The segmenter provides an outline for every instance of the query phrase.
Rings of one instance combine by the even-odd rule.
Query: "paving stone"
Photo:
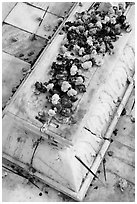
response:
[[[134,139],[135,131],[135,123],[132,123],[130,117],[128,116],[122,116],[118,123],[116,127],[116,129],[118,129],[117,135],[115,137],[113,134],[113,139],[120,142],[120,143],[124,143],[123,144],[128,146],[134,149],[135,149],[135,137]]]
[[[48,38],[48,37],[53,35],[61,23],[62,23],[63,19],[63,18],[58,17],[55,15],[48,13],[45,15],[45,17],[42,22],[37,32],[38,35],[44,37]]]
[[[4,107],[12,94],[12,88],[17,86],[20,82],[21,81],[19,80],[23,78],[22,68],[26,68],[31,66],[27,63],[6,53],[2,53],[2,106]]]
[[[50,6],[51,2],[30,2],[28,3],[39,8],[44,9],[42,10],[47,10],[47,7]]]
[[[16,2],[2,2],[2,22],[4,20],[13,8],[15,6]]]
[[[128,183],[127,187],[122,193],[121,191],[117,184],[118,184],[119,179],[120,177],[111,172],[107,171],[106,170],[107,179],[105,182],[104,177],[103,170],[101,167],[101,173],[98,175],[100,179],[104,184],[104,186],[97,178],[96,180],[92,182],[92,186],[90,186],[88,192],[87,191],[87,196],[85,197],[84,202],[121,202],[127,201],[132,202],[135,200],[134,190],[135,186],[130,183]],[[95,187],[97,186],[98,188],[96,189]]]
[[[53,14],[57,15],[58,16],[64,17],[65,15],[69,13],[70,10],[74,4],[74,2],[31,2],[29,3],[35,6],[44,10],[47,10],[47,11],[52,13]],[[47,9],[48,7],[48,10]]]
[[[135,152],[131,149],[124,145],[116,141],[114,141],[110,146],[109,151],[108,150],[108,154],[110,150],[111,151],[113,152],[112,158],[119,158],[124,161],[128,163],[129,163],[129,164],[134,166],[135,164]]]
[[[8,53],[17,57],[31,64],[35,63],[34,62],[37,58],[42,49],[47,45],[47,40],[43,38],[36,36],[36,40],[30,40],[32,35],[32,34],[29,33],[21,30],[10,25],[4,24],[2,30],[2,48],[4,52]]]
[[[64,17],[67,13],[68,14],[74,3],[72,2],[51,2],[49,6],[48,12],[50,12],[59,16],[60,16]]]
[[[44,11],[41,10],[33,7],[33,6],[25,4],[20,2],[21,3],[18,3],[10,13],[4,21],[10,24],[20,28],[27,31],[32,32],[32,33],[36,31],[40,22],[40,20],[43,16],[44,15]]]
[[[129,165],[123,161],[118,159],[119,158],[117,158],[106,156],[106,169],[107,169],[115,173],[121,177],[124,178],[133,183],[135,183],[135,168]]]

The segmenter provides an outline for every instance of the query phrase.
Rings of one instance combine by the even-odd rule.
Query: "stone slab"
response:
[[[16,4],[16,2],[2,2],[2,22],[4,20],[11,11]]]
[[[5,20],[6,23],[13,25],[27,31],[34,33],[37,29],[40,22],[40,19],[43,17],[44,13],[45,12],[37,8],[35,8],[29,5],[19,2],[10,13]]]
[[[135,154],[134,150],[133,150],[122,144],[116,141],[114,141],[111,145],[109,149],[109,151],[112,151],[113,153],[112,158],[117,158],[123,161],[124,162],[129,163],[131,165],[135,166]]]
[[[122,192],[118,186],[119,179],[120,177],[113,173],[108,171],[106,171],[107,180],[105,182],[104,177],[104,173],[101,164],[101,169],[100,167],[101,173],[99,174],[97,174],[102,182],[105,184],[103,185],[97,178],[96,180],[92,182],[92,184],[89,188],[87,195],[84,200],[84,202],[122,202],[133,202],[135,199],[134,190],[135,192],[135,186],[132,184],[128,182],[127,187],[123,192]]]
[[[52,13],[47,13],[44,18],[37,32],[38,35],[45,38],[46,37],[47,39],[50,35],[50,37],[53,36],[53,35],[63,20],[63,18],[60,18],[55,15],[51,14]]]
[[[135,184],[135,168],[122,161],[117,158],[115,158],[109,157],[107,154],[106,159],[106,169],[107,169],[113,172],[114,173],[115,173],[120,177],[125,178],[123,179],[127,179],[127,181],[129,181]]]
[[[62,16],[63,17],[68,14],[74,3],[72,2],[52,2],[50,5],[48,12],[50,12],[59,16]]]
[[[47,10],[48,5],[49,7],[48,12],[50,12],[57,15],[57,16],[61,16],[64,17],[67,13],[68,15],[68,13],[72,7],[74,3],[72,2],[31,2],[32,5],[36,5],[35,6],[40,8],[44,10]]]
[[[116,137],[113,133],[113,139],[119,142],[132,148],[133,149],[135,149],[135,137],[134,139],[135,131],[135,123],[131,123],[131,121],[130,116],[122,116],[117,125],[115,129],[119,130],[118,131]]]
[[[42,9],[46,11],[48,6],[50,6],[51,2],[27,2],[30,4],[38,8]]]
[[[2,106],[4,107],[12,94],[12,88],[17,86],[20,82],[20,81],[23,77],[22,67],[23,68],[29,68],[30,66],[29,64],[17,58],[6,53],[2,53]]]
[[[34,62],[37,58],[40,52],[47,44],[47,40],[40,37],[36,36],[36,40],[31,40],[32,36],[32,34],[31,34],[13,26],[12,25],[4,24],[2,28],[2,47],[3,51],[21,59],[31,64],[35,63]]]

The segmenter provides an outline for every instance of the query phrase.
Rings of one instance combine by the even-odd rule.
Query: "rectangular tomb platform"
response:
[[[30,75],[15,95],[10,103],[3,112],[3,158],[20,166],[26,171],[32,174],[51,186],[77,200],[82,200],[93,178],[93,176],[80,161],[81,161],[95,173],[95,162],[98,155],[102,158],[100,151],[104,142],[105,133],[111,122],[119,101],[123,96],[128,86],[128,82],[134,74],[134,6],[127,6],[123,4],[122,10],[126,17],[120,17],[115,13],[116,18],[112,17],[112,12],[117,12],[112,8],[112,4],[108,4],[108,11],[103,11],[103,5],[92,3],[83,3],[83,6],[77,5],[68,18],[62,29],[61,33],[59,32],[35,65],[34,69]],[[108,27],[112,28],[112,23],[118,24],[110,35],[102,36],[104,31],[108,32]],[[10,145],[13,141],[16,141],[14,145]],[[5,148],[8,142],[9,148]],[[128,19],[129,24],[125,23]],[[30,172],[30,168],[34,170]]]

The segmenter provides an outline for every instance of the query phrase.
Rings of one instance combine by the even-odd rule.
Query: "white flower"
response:
[[[93,41],[91,36],[87,38],[87,43],[91,46],[93,46]]]
[[[90,34],[96,34],[97,30],[97,28],[91,28],[89,31]]]
[[[107,16],[105,16],[104,20],[106,23],[109,22],[110,18]]]
[[[118,5],[120,10],[125,10],[126,4],[125,6],[125,2],[122,2],[118,3]]]
[[[87,70],[92,67],[92,62],[91,61],[87,61],[83,63],[82,64],[83,69]]]
[[[81,61],[84,62],[89,60],[90,59],[90,55],[89,54],[87,55],[83,55],[85,56],[81,57]]]
[[[102,29],[102,23],[99,21],[97,21],[96,26],[101,29]]]
[[[82,55],[84,51],[84,50],[83,46],[81,49],[80,47],[79,54],[80,55]]]
[[[80,25],[79,27],[78,25],[79,31],[84,31],[85,30],[84,26]]]
[[[84,81],[82,77],[80,75],[78,78],[77,76],[76,83],[74,84],[78,85],[82,84]]]
[[[96,56],[95,58],[95,62],[97,66],[99,66],[103,65],[104,61],[104,59],[100,56]]]
[[[77,91],[75,89],[71,89],[67,92],[68,96],[76,96],[77,95]]]
[[[76,21],[80,24],[83,24],[83,21],[80,19],[79,19]]]
[[[84,14],[82,18],[84,19],[82,20],[86,20],[90,17],[86,14]]]
[[[112,24],[116,24],[116,18],[115,17],[112,17],[111,16],[110,21]]]
[[[102,44],[100,46],[100,52],[105,53],[106,49],[106,46],[104,42],[102,42]]]
[[[70,82],[64,81],[63,82],[61,88],[61,89],[63,92],[67,92],[68,90],[71,86],[69,83]]]
[[[70,53],[69,51],[66,51],[63,56],[69,58],[67,59],[72,59],[73,57]]]
[[[55,104],[53,105],[57,104],[60,98],[58,94],[54,94],[52,97],[52,104]]]
[[[91,28],[95,25],[92,23],[90,23],[88,24],[89,28]]]
[[[94,49],[93,49],[91,54],[93,55],[97,55],[97,51]]]
[[[79,51],[80,47],[78,45],[74,45],[73,50],[75,51]]]
[[[85,36],[88,36],[88,31],[87,29],[84,33]]]
[[[76,27],[75,26],[71,26],[71,28],[70,26],[68,30],[71,31],[73,28],[75,31]]]
[[[70,70],[70,74],[73,76],[77,73],[78,69],[76,65],[72,65],[71,69]]]
[[[46,86],[47,90],[48,91],[52,89],[53,89],[54,85],[53,83],[50,83]]]
[[[117,10],[116,14],[119,16],[123,15],[122,14],[122,10]]]
[[[48,114],[48,115],[52,117],[56,114],[55,110],[51,109],[49,109]]]

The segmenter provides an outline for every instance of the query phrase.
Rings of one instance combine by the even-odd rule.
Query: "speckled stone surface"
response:
[[[23,61],[8,54],[3,52],[2,55],[2,106],[4,107],[8,101],[9,99],[12,95],[12,89],[16,87],[16,86],[20,84],[20,80],[23,78],[23,74],[22,70],[23,68],[28,69],[30,68],[30,65],[26,62]]]
[[[2,30],[2,50],[7,53],[27,62],[31,64],[35,64],[34,63],[38,57],[39,54],[44,48],[47,44],[47,40],[37,36],[36,35],[35,40],[31,40],[32,36],[33,35],[25,31],[20,30],[20,29],[13,26],[12,25],[4,24]]]
[[[44,13],[45,12],[41,10],[33,7],[24,3],[20,2],[19,2],[10,13],[5,20],[5,22],[12,25],[27,31],[32,32],[32,33],[36,31],[38,26],[40,22],[40,20],[39,19],[43,17]]]

